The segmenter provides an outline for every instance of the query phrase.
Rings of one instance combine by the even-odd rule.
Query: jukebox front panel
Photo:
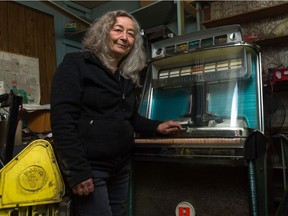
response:
[[[211,135],[211,129],[216,131],[231,128],[242,128],[244,137],[248,134],[244,131],[249,128],[262,130],[262,126],[261,111],[262,107],[258,92],[259,86],[258,69],[259,59],[257,51],[252,46],[242,44],[232,46],[220,47],[202,50],[171,56],[153,61],[149,67],[149,71],[144,88],[143,96],[140,108],[140,113],[149,118],[164,121],[172,119],[181,122],[184,127],[187,127],[187,132],[191,131],[196,128],[203,130],[207,128],[207,134]]]

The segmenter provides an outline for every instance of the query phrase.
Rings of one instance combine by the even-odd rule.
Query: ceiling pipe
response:
[[[178,31],[178,35],[182,35],[184,32],[185,25],[184,20],[184,5],[183,1],[178,1],[176,2],[177,4],[177,21]]]

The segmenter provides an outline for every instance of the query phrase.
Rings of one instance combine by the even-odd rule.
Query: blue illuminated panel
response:
[[[263,130],[262,105],[261,97],[262,93],[262,83],[258,83],[261,78],[261,71],[259,71],[259,54],[254,47],[242,45],[192,51],[191,52],[160,59],[151,63],[144,88],[142,101],[140,107],[140,114],[149,118],[156,120],[164,121],[172,119],[187,125],[191,128],[195,129],[199,128],[202,132],[206,130],[208,136],[212,128],[214,131],[235,128],[241,128]]]

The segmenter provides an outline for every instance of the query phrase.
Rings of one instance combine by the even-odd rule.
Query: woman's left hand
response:
[[[171,120],[169,121],[164,122],[159,125],[158,125],[157,129],[157,133],[162,134],[175,134],[180,132],[182,128],[179,122],[176,122]]]

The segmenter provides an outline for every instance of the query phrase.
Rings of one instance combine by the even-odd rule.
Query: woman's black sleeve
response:
[[[77,121],[80,113],[80,106],[83,89],[81,82],[81,77],[80,68],[76,62],[79,61],[79,55],[67,54],[64,58],[63,62],[60,64],[53,78],[51,94],[51,125],[53,137],[53,146],[62,172],[70,187],[71,187],[93,176],[78,135]]]

